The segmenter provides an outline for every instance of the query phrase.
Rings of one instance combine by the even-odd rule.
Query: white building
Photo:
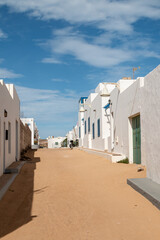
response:
[[[0,79],[0,175],[2,175],[7,167],[12,163],[19,160],[20,156],[20,123],[19,119],[20,113],[20,102],[16,91],[13,84],[6,84],[6,86],[2,79],[1,81]]]
[[[67,146],[69,147],[70,146],[70,142],[73,141],[73,130],[69,131],[66,135],[67,141]]]
[[[38,129],[34,120],[34,118],[21,118],[21,122],[22,120],[23,124],[27,124],[29,127],[31,131],[31,148],[33,149],[37,149],[39,144],[39,134]]]
[[[129,163],[133,163],[145,165],[147,169],[147,177],[155,182],[160,184],[160,161],[159,157],[160,143],[160,65],[144,78],[137,78],[136,80],[126,79],[122,79],[113,84],[109,83],[100,83],[95,90],[95,93],[91,93],[88,98],[86,97],[82,97],[79,102],[79,118],[78,122],[79,140],[79,146],[81,147],[99,150],[107,150],[105,155],[114,162],[127,157],[129,159]]]
[[[48,148],[60,148],[62,143],[66,138],[67,137],[55,137],[57,138],[52,137],[48,137]]]
[[[70,146],[70,142],[73,141],[74,142],[78,141],[78,125],[74,126],[76,127],[72,127],[74,128],[66,134],[67,140],[67,146],[69,147]]]
[[[79,103],[79,116],[78,120],[79,134],[79,146],[81,147],[104,151],[108,149],[108,138],[110,135],[109,112],[106,112],[105,107],[108,102],[110,96],[110,92],[115,88],[116,84],[114,83],[100,83],[95,90],[95,92],[90,94],[88,98],[84,97],[80,98]]]
[[[125,85],[125,82],[119,82],[120,89],[117,88],[112,91],[110,99],[111,99],[111,103],[110,107],[111,113],[111,129],[110,150],[116,153],[120,153],[124,155],[129,158],[129,163],[140,163],[146,165],[147,171],[147,177],[160,184],[160,161],[159,157],[160,143],[160,65],[150,73],[144,78],[139,78],[135,81],[127,88],[123,89],[123,85]]]

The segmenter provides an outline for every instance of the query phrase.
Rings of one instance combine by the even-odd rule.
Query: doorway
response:
[[[18,161],[18,121],[16,121],[16,135],[15,133],[16,137],[15,141],[16,139],[16,150],[15,148],[16,152],[16,161]]]
[[[141,164],[141,132],[140,119],[140,115],[137,116],[132,118],[132,122],[133,138],[133,163],[140,164]]]
[[[6,134],[5,123],[4,121],[3,130],[3,172],[5,172],[5,156],[6,158],[5,153],[6,155],[5,150],[5,146]]]

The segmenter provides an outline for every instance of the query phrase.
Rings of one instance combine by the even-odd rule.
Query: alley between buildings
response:
[[[78,149],[40,149],[37,151],[30,151],[28,155],[33,159],[26,162],[20,173],[3,198],[0,203],[0,237],[6,240],[37,240],[107,240],[138,240],[142,239],[149,240],[159,240],[160,232],[159,224],[160,220],[159,210],[155,207],[146,199],[126,184],[127,178],[132,178],[145,177],[145,171],[137,172],[137,165],[133,164],[123,164],[113,163],[102,157],[90,154]]]

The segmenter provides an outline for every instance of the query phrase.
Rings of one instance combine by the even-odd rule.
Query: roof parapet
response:
[[[4,85],[4,80],[2,79],[0,79],[0,84],[3,85]]]
[[[13,84],[6,84],[6,86],[12,98],[13,100],[14,98],[14,88]]]

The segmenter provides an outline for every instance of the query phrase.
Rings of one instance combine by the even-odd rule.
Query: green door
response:
[[[140,116],[140,115],[133,118],[132,119],[133,136],[133,163],[140,164],[141,164],[141,135],[140,120]]]

